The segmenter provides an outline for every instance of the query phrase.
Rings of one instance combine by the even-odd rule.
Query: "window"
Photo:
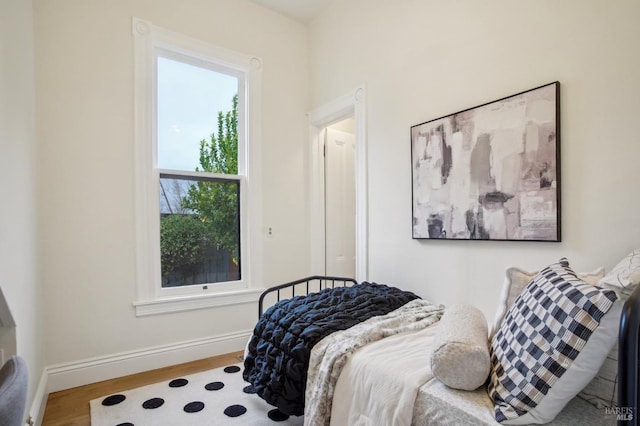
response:
[[[238,168],[239,153],[245,145],[238,137],[238,91],[243,85],[243,78],[233,71],[204,64],[194,64],[191,58],[173,55],[162,49],[155,49],[156,81],[156,139],[159,180],[161,284],[163,288],[236,281],[241,279],[240,204],[241,177]]]
[[[180,287],[241,280],[240,219],[240,180],[232,178],[218,178],[207,176],[190,177],[172,172],[160,173],[160,243],[161,287]]]
[[[213,46],[154,26],[148,22],[133,18],[135,44],[136,182],[137,281],[138,299],[135,303],[137,316],[251,301],[257,299],[260,265],[258,233],[260,223],[258,131],[257,127],[260,60]]]

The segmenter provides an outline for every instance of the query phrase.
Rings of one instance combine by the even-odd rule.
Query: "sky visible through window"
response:
[[[238,79],[233,76],[158,56],[157,73],[157,109],[158,167],[164,169],[194,171],[199,165],[199,146],[202,139],[209,140],[212,133],[217,133],[217,119],[219,111],[226,112],[231,110],[233,96],[238,93]]]

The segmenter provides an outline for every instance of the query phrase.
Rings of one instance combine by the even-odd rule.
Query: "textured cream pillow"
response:
[[[491,366],[489,353],[488,326],[485,316],[475,307],[468,305],[452,305],[446,309],[439,323],[437,335],[434,341],[434,350],[431,360],[431,368],[434,376],[449,387],[462,390],[474,390],[484,384],[489,374]]]

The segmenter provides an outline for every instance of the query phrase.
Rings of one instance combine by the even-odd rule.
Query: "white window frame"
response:
[[[134,40],[134,89],[136,250],[136,300],[134,304],[137,316],[141,316],[257,301],[262,288],[261,224],[260,157],[260,87],[262,62],[260,58],[231,51],[155,26],[150,22],[133,17],[132,25]],[[156,105],[156,66],[158,55],[236,76],[239,80],[238,103],[238,119],[238,176],[159,169],[157,164]],[[167,288],[161,288],[160,245],[159,178],[161,173],[238,179],[240,186],[240,245],[241,279],[236,281]]]

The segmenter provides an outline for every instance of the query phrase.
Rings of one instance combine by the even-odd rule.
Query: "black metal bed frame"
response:
[[[638,390],[640,370],[638,366],[640,355],[640,285],[632,294],[623,305],[620,322],[618,340],[619,345],[618,374],[618,407],[615,411],[618,426],[640,426],[637,416],[640,394]],[[317,281],[317,291],[338,286],[357,285],[357,281],[351,278],[324,276],[315,275],[269,288],[262,293],[259,299],[259,316],[262,316],[265,297],[269,294],[276,293],[277,302],[281,300],[280,291],[291,287],[291,294],[287,298],[295,296],[297,286],[303,286],[304,291],[297,295],[306,295],[314,287],[313,282]]]
[[[356,285],[358,284],[356,280],[352,278],[314,275],[309,277],[293,281],[269,288],[262,293],[259,299],[259,317],[261,317],[264,311],[263,306],[265,298],[270,293],[276,293],[276,302],[281,300],[281,296],[280,291],[284,289],[291,288],[291,295],[287,296],[287,298],[295,296],[296,286],[300,286],[304,285],[304,293],[300,293],[299,295],[308,295],[311,288],[317,287],[318,291],[328,288],[335,288],[337,283],[339,288],[340,287],[348,286],[348,282],[352,285]],[[317,282],[316,286],[311,285],[315,282]]]
[[[640,329],[640,285],[635,290],[623,305],[619,328],[618,369],[618,412],[617,410],[618,425],[626,425],[638,426],[638,401],[640,396],[638,392],[639,374],[638,363],[639,359]]]

